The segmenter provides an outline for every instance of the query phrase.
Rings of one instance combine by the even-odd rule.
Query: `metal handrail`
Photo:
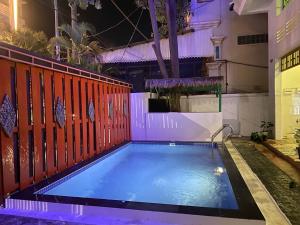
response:
[[[212,147],[214,144],[214,140],[220,132],[222,132],[224,129],[229,128],[230,128],[230,133],[226,135],[226,137],[222,139],[222,141],[227,140],[233,133],[233,129],[231,125],[229,124],[222,124],[224,125],[220,128],[212,135],[211,139],[211,143]]]

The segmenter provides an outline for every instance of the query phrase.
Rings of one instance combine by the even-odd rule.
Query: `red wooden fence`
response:
[[[29,186],[66,169],[77,163],[90,158],[117,145],[130,140],[130,132],[129,95],[131,87],[128,83],[86,71],[48,59],[38,57],[19,49],[0,43],[0,109],[3,100],[7,95],[16,113],[16,122],[11,136],[1,128],[0,135],[1,164],[0,169],[0,195],[4,197],[17,190],[21,190]],[[65,113],[63,126],[58,125],[57,116],[59,105],[60,100]]]

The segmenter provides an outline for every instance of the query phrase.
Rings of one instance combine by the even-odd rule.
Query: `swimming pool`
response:
[[[179,142],[175,143],[161,142],[133,142],[104,153],[88,162],[83,162],[57,175],[16,193],[6,200],[6,208],[55,212],[62,212],[78,215],[123,218],[139,221],[143,220],[185,225],[205,224],[209,225],[220,224],[260,225],[265,224],[264,219],[226,148],[211,147],[209,143],[187,143]]]
[[[212,154],[212,150],[208,145],[192,144],[194,145],[166,144],[147,144],[133,143],[121,148],[116,152],[98,161],[87,168],[82,169],[79,173],[62,182],[58,181],[57,183],[38,192],[40,194],[59,196],[64,196],[128,201],[189,206],[234,209],[238,209],[238,205],[220,155],[217,151]]]

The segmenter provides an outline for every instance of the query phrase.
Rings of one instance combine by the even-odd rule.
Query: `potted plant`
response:
[[[251,135],[251,140],[255,142],[260,143],[266,141],[267,137],[263,132],[252,132]]]
[[[296,148],[296,150],[298,154],[299,160],[300,158],[300,129],[296,129],[295,135],[294,136],[298,145]]]
[[[261,121],[261,127],[260,125],[261,130],[261,134],[267,138],[270,138],[272,135],[272,129],[270,129],[274,127],[274,124],[273,123],[269,121],[270,122],[265,121]]]
[[[251,136],[251,140],[256,142],[259,143],[266,141],[266,140],[272,136],[272,130],[271,128],[275,125],[271,122],[263,121],[261,121],[261,126],[260,124],[261,131],[257,132],[252,132]]]

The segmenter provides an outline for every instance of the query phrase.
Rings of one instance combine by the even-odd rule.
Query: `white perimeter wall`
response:
[[[148,140],[187,141],[209,141],[212,134],[222,126],[222,122],[233,125],[235,135],[250,136],[252,131],[260,131],[260,125],[262,120],[269,121],[270,117],[269,101],[268,94],[231,94],[223,95],[222,100],[222,113],[218,113],[218,99],[213,95],[204,95],[198,96],[182,97],[181,102],[182,113],[148,113],[148,103],[149,93],[135,93],[131,95],[131,122],[132,140]],[[219,141],[221,137],[220,135],[217,140]]]
[[[234,133],[237,135],[246,136],[250,136],[252,131],[260,131],[260,125],[262,120],[269,121],[270,117],[269,101],[268,94],[227,94],[222,96],[222,101],[223,123],[231,124],[234,129]],[[203,95],[199,96],[182,97],[181,101],[181,105],[182,111],[197,112],[218,112],[218,98],[215,97],[215,95]]]
[[[135,93],[131,95],[131,133],[133,141],[204,141],[210,141],[212,134],[222,126],[222,113],[217,112],[209,113],[148,113],[148,99],[150,95],[147,93]],[[221,141],[221,134],[216,139],[216,141]]]

